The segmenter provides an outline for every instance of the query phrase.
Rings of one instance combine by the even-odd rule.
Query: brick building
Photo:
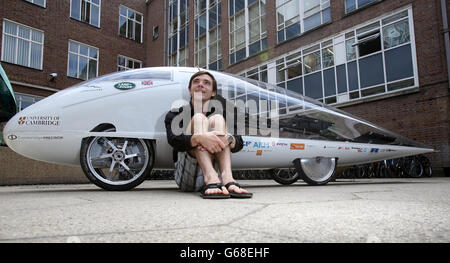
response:
[[[268,82],[303,94],[344,110],[400,134],[431,146],[439,151],[430,155],[436,174],[443,174],[444,169],[450,169],[450,105],[448,68],[446,52],[445,35],[448,30],[442,10],[444,5],[447,19],[450,12],[450,1],[438,0],[144,0],[57,0],[2,0],[0,4],[1,42],[1,62],[12,83],[22,108],[41,98],[86,79],[124,69],[167,65],[174,66],[192,66],[225,71]]]

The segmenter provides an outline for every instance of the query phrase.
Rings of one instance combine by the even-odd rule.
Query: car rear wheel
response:
[[[278,183],[284,185],[289,185],[296,182],[299,178],[299,176],[295,169],[287,168],[289,169],[274,169],[273,172],[273,179]]]
[[[106,190],[112,190],[116,191],[132,189],[143,182],[151,171],[153,166],[155,156],[153,146],[151,143],[142,139],[132,138],[93,137],[83,139],[80,155],[81,166],[88,179],[96,185]]]
[[[300,176],[307,184],[312,185],[325,185],[334,178],[336,170],[337,164],[337,158],[319,157],[314,158],[296,159],[295,158],[294,163],[295,167]]]

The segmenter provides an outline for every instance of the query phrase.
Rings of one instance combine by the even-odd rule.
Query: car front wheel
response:
[[[153,145],[148,141],[142,139],[132,138],[93,137],[84,138],[81,146],[80,157],[81,166],[88,179],[93,183],[103,189],[116,191],[132,189],[143,182],[152,169],[155,157]]]

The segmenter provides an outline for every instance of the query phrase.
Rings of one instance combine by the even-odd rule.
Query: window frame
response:
[[[185,0],[168,0],[168,28],[168,53],[167,51],[168,65],[171,66],[188,66],[189,62],[189,1]],[[181,35],[181,31],[184,31],[185,41],[182,46],[180,43]],[[180,2],[184,2],[185,9],[181,13],[180,6]],[[184,20],[182,25],[180,24],[181,20],[181,14],[184,14]],[[173,12],[173,8],[175,5],[177,9],[175,15]]]
[[[96,66],[96,74],[94,78],[99,76],[98,75],[100,56],[100,49],[96,47],[77,41],[70,39],[68,40],[68,44],[67,67],[67,71],[66,76],[69,77],[82,80],[90,80],[89,75],[89,60],[94,58],[89,57],[89,49],[94,49],[97,51]],[[82,56],[88,59],[87,66],[86,75],[86,79],[84,79],[80,77],[79,66],[80,56]],[[73,54],[77,56],[77,76],[73,76],[69,75],[70,65],[70,54]],[[76,44],[80,47],[80,46],[84,46],[88,48],[88,56],[86,56],[80,53],[80,49],[79,47],[77,53],[70,51],[70,44],[71,42]]]
[[[236,0],[229,0],[229,15],[228,19],[229,39],[229,65],[232,65],[244,60],[249,57],[257,54],[268,49],[267,40],[266,4],[260,0],[254,0],[249,4],[249,0],[244,0],[244,8],[236,12],[235,11],[236,6],[235,3]],[[250,29],[249,27],[251,22],[259,20],[259,37],[256,41],[250,42]],[[244,28],[244,47],[238,49],[238,47],[235,34]],[[255,6],[253,5],[259,5],[258,10],[258,17],[250,21],[249,7]],[[234,24],[232,24],[232,20],[235,21],[236,17],[243,14],[244,16],[244,25],[234,29]],[[250,46],[254,44],[259,44],[259,50],[251,54]],[[237,58],[238,53],[242,52],[245,48],[245,55],[241,58]],[[265,25],[265,28],[263,28],[263,20]]]
[[[306,0],[284,0],[280,5],[276,5],[276,14],[277,36],[277,43],[280,44],[285,42],[289,40],[302,35],[307,32],[311,31],[327,23],[331,22],[331,0],[319,0],[316,6],[306,10],[304,6]],[[296,14],[292,19],[297,18],[297,22],[295,22],[287,26],[284,20],[281,24],[278,17],[279,10],[287,5],[293,2],[297,3],[296,8],[297,6]],[[312,26],[311,28],[305,29],[305,20],[318,14],[320,13],[320,24]],[[293,25],[298,25],[299,29],[298,33],[287,38],[287,29]],[[328,10],[330,13],[330,17],[328,21],[324,21],[324,13]],[[306,15],[307,11],[313,10],[319,6],[318,10],[314,13]],[[281,32],[283,32],[283,38],[281,41],[279,37]]]
[[[1,61],[25,67],[39,70],[43,69],[44,54],[45,36],[45,32],[41,30],[19,23],[5,18],[3,19],[2,36],[2,48]],[[28,58],[27,65],[18,64],[18,44],[19,38],[30,43],[28,49]],[[6,54],[5,50],[6,44],[5,46],[6,36],[15,37],[14,62],[6,61],[5,54]],[[32,43],[40,45],[40,59],[39,68],[31,67],[31,49]],[[5,21],[16,25],[16,35],[12,35],[5,32],[6,26]],[[23,27],[30,30],[30,38],[28,39],[19,36],[18,29],[19,27]],[[32,40],[32,35],[33,31],[37,32],[42,34],[42,43],[37,42]]]
[[[37,0],[23,0],[25,1],[35,5],[39,6],[43,8],[46,8],[46,2],[48,1],[44,0],[42,1],[44,1],[43,5],[41,5],[37,3],[34,2]]]
[[[322,97],[317,100],[327,104],[331,104],[342,105],[350,103],[359,103],[368,100],[393,96],[400,94],[406,91],[415,91],[419,86],[419,80],[415,39],[413,12],[412,7],[409,6],[405,8],[399,9],[356,26],[342,31],[331,37],[325,38],[310,45],[293,50],[268,62],[253,67],[253,69],[265,65],[268,67],[268,82],[283,88],[288,89],[288,82],[301,77],[301,81],[302,95],[306,93],[305,77],[311,74],[321,72],[322,84]],[[348,40],[356,39],[358,31],[367,27],[377,22],[379,26],[376,30],[380,31],[381,50],[360,57],[356,46],[352,57],[348,57]],[[360,61],[373,56],[382,56],[382,72],[384,76],[384,82],[370,86],[362,87],[361,80]],[[400,78],[391,78],[394,80],[389,80],[387,76],[390,72],[386,61],[386,57],[389,51],[398,50],[399,52],[410,51],[410,61],[406,63],[412,69],[406,69],[395,76]],[[304,64],[302,67],[303,73],[291,78],[288,77],[288,71],[290,64],[296,66],[295,60],[301,57],[302,59],[299,64],[305,63],[304,57],[320,50],[321,70],[306,73]],[[399,36],[399,39],[394,39],[394,44],[390,44],[385,47],[385,37],[383,31],[393,25],[397,25],[401,28],[407,27],[408,31],[401,32],[406,36]],[[335,94],[327,96],[325,74],[331,73],[330,69],[334,69],[334,88],[337,90]],[[332,66],[330,63],[326,68],[324,62],[324,53],[328,47],[333,47],[334,56]],[[357,88],[352,90],[350,83],[350,75],[354,73],[349,70],[352,62],[355,69]],[[343,68],[345,75],[345,91],[340,90],[338,74]],[[248,71],[245,71],[240,74],[245,77]],[[360,35],[367,34],[371,30],[360,33]],[[278,71],[283,71],[282,76],[279,76]],[[339,59],[335,54],[340,51]],[[408,49],[399,49],[408,46]],[[407,26],[402,24],[407,22]]]
[[[99,1],[99,4],[93,3],[93,0],[79,0],[80,3],[79,10],[80,17],[73,17],[72,14],[72,8],[74,8],[73,3],[74,0],[70,0],[70,8],[69,13],[70,11],[69,17],[81,22],[85,23],[98,28],[101,28],[101,8],[102,4],[101,0],[97,0]],[[92,24],[91,22],[92,12],[92,8],[88,9],[90,10],[89,18],[89,22],[82,20],[82,8],[83,2],[87,2],[91,5],[94,5],[98,7],[98,25]]]
[[[121,37],[132,40],[138,43],[143,43],[144,20],[144,18],[143,14],[137,11],[126,6],[121,4],[120,6],[119,4],[119,12],[118,35]],[[121,35],[121,26],[120,21],[121,17],[125,18],[125,29],[126,27],[125,35]],[[129,16],[129,11],[136,13],[134,14],[139,14],[141,17],[141,22],[137,21],[136,18],[130,19]],[[140,41],[136,40],[136,23],[141,25],[140,36]],[[129,29],[129,20],[132,20],[133,24],[133,26],[132,24],[133,30],[132,37],[128,37],[129,33],[128,31]],[[126,10],[127,16],[122,15],[121,13],[121,9],[122,7]]]
[[[221,1],[215,0],[200,0],[205,2],[205,7],[203,8],[199,7],[201,2],[199,0],[195,0],[194,5],[194,65],[198,67],[202,67],[206,69],[222,70],[222,46],[220,41],[222,29],[222,17],[221,15],[222,5]],[[215,25],[211,26],[210,21],[210,14],[212,9],[216,9],[216,21]],[[203,15],[205,16],[205,30],[204,34],[200,34],[200,23],[198,23]],[[202,51],[206,52],[205,53],[205,65],[200,65],[200,56]],[[211,61],[211,51],[214,47],[216,50],[216,55],[215,59]],[[200,45],[202,42],[204,37],[205,39],[205,46],[200,49]],[[214,33],[215,40],[211,41]],[[215,67],[211,66],[215,63]]]
[[[129,61],[132,61],[134,63],[139,63],[140,65],[139,69],[140,67],[141,69],[143,66],[143,62],[139,60],[135,59],[122,55],[119,54],[117,57],[118,58],[117,62],[118,72],[123,71],[135,69],[138,69],[138,68],[130,68],[127,66]],[[125,59],[125,66],[123,66],[119,64],[119,59],[121,58]]]

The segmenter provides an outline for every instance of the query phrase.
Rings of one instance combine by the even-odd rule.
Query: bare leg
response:
[[[209,184],[220,183],[217,172],[214,168],[212,158],[214,157],[207,151],[203,151],[197,148],[190,151],[191,155],[195,156],[204,175],[204,180],[205,184]],[[189,124],[188,129],[195,134],[199,134],[208,132],[209,124],[208,120],[205,115],[200,113],[196,113]],[[210,189],[206,190],[205,194],[213,194],[220,193],[229,194],[224,187],[221,189]]]
[[[215,157],[219,165],[220,170],[222,179],[222,183],[225,185],[230,182],[235,182],[235,181],[232,175],[231,162],[231,152],[230,147],[228,144],[223,151],[215,154]],[[222,132],[226,135],[226,124],[223,116],[219,115],[215,115],[209,118],[210,126],[213,131],[218,131]],[[238,187],[232,184],[228,190],[238,193],[248,193],[248,191],[244,189]]]

